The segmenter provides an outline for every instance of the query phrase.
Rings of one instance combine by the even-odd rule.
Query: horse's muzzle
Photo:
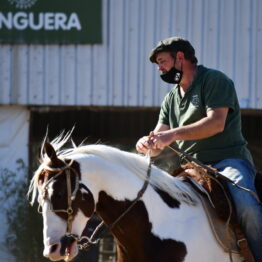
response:
[[[62,258],[59,251],[60,251],[60,247],[61,245],[60,243],[56,243],[52,245],[49,245],[45,246],[45,248],[43,252],[43,256],[53,261],[57,261],[62,259]]]
[[[69,249],[73,243],[77,240],[77,236],[73,234],[66,234],[68,235],[64,235],[60,240],[61,246],[60,250],[60,254],[61,256],[65,256],[66,250],[69,246]]]

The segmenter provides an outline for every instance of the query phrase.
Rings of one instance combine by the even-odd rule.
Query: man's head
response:
[[[163,81],[174,84],[178,84],[181,82],[183,75],[183,71],[186,70],[187,66],[188,65],[192,66],[197,64],[197,59],[195,56],[195,51],[190,42],[184,39],[176,37],[173,37],[160,41],[156,47],[152,50],[149,58],[152,63],[158,64],[158,69],[161,73],[160,77],[161,77]]]
[[[174,37],[170,37],[159,42],[155,48],[151,51],[149,58],[152,63],[157,63],[156,58],[157,54],[161,52],[170,52],[173,57],[176,58],[176,54],[180,51],[184,53],[184,58],[187,60],[191,61],[192,64],[197,64],[198,60],[195,56],[195,51],[193,47],[188,40],[182,39],[184,38]]]

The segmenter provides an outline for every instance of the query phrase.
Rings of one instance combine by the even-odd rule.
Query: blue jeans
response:
[[[237,217],[240,224],[247,238],[249,245],[254,257],[256,262],[262,262],[262,205],[251,195],[247,192],[240,189],[228,182],[227,184],[232,198],[235,205]],[[235,183],[240,185],[253,191],[256,193],[254,182],[255,178],[255,170],[251,163],[247,160],[232,158],[234,159],[226,159],[212,164],[213,167],[217,169],[220,173],[234,181]]]

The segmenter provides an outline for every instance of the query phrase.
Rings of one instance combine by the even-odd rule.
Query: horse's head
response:
[[[92,215],[94,211],[94,199],[92,194],[86,186],[81,183],[81,176],[79,164],[75,161],[68,159],[60,159],[57,155],[52,145],[46,142],[44,146],[45,152],[45,159],[43,163],[32,181],[32,183],[38,191],[38,198],[39,206],[42,211],[44,227],[43,231],[44,239],[44,256],[54,261],[63,259],[69,261],[75,257],[78,253],[77,241],[81,235],[87,221]]]

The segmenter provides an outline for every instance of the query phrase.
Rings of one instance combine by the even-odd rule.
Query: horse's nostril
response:
[[[58,244],[53,244],[55,245],[52,245],[50,249],[50,253],[51,253],[55,252],[58,246]]]

